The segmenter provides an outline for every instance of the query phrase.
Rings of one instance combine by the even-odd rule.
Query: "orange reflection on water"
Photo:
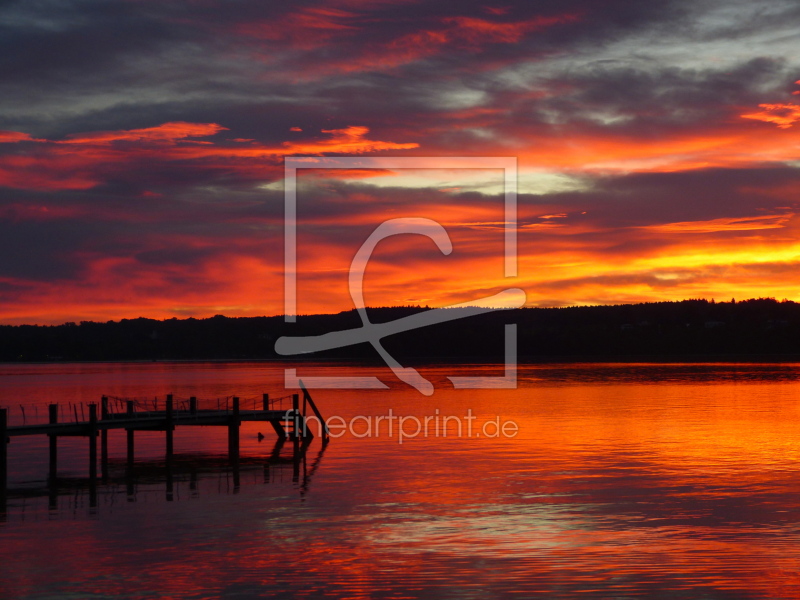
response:
[[[322,455],[318,439],[310,448],[298,480],[274,464],[265,480],[249,476],[235,495],[218,482],[229,475],[206,471],[192,495],[178,484],[174,503],[164,501],[162,493],[140,491],[132,501],[117,501],[109,489],[94,513],[64,499],[56,511],[41,513],[32,499],[23,518],[19,501],[9,507],[9,520],[0,531],[5,550],[0,572],[7,597],[35,596],[44,590],[129,597],[273,597],[409,597],[542,595],[548,597],[795,597],[800,563],[795,556],[800,520],[797,419],[800,365],[548,365],[520,367],[520,389],[458,392],[445,389],[446,375],[473,373],[496,374],[500,366],[430,366],[422,369],[438,386],[430,399],[392,382],[386,369],[346,366],[349,373],[379,375],[393,386],[388,392],[320,391],[313,393],[325,415],[406,415],[476,415],[476,426],[497,416],[518,423],[520,432],[515,438],[432,437],[404,440],[346,436],[332,441]],[[265,385],[277,390],[282,365],[265,364],[104,366],[83,376],[85,394],[136,374],[126,388],[147,394],[169,381],[174,390],[204,396],[237,390],[244,396]],[[64,382],[75,365],[31,367],[9,389],[32,391],[51,377]],[[196,448],[218,448],[224,441],[200,428],[175,444],[180,454],[189,456]],[[267,456],[271,447],[248,438],[247,456]],[[159,436],[141,448],[143,459],[163,452]],[[303,372],[341,373],[343,367],[303,364]],[[39,379],[25,379],[40,368]]]

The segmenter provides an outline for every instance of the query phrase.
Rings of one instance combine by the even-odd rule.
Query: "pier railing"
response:
[[[123,397],[110,395],[102,395],[100,419],[113,418],[118,415],[130,415],[130,405],[136,414],[141,416],[166,412],[170,395],[151,397]],[[32,425],[42,425],[54,422],[49,402],[44,401],[38,402],[17,403],[4,405],[0,404],[0,408],[7,409],[9,427]],[[234,396],[204,398],[176,396],[172,395],[172,411],[183,413],[206,411],[232,412]],[[265,394],[257,396],[239,397],[239,410],[280,410],[284,411],[292,409],[292,394],[276,397]],[[56,422],[61,423],[86,423],[89,419],[89,406],[97,401],[63,402],[56,404]]]

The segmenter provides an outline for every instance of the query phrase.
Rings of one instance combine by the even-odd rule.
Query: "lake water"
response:
[[[243,424],[241,466],[237,482],[226,458],[227,438],[224,428],[178,428],[174,464],[168,473],[163,462],[164,432],[137,433],[137,463],[132,474],[125,469],[125,432],[110,432],[110,478],[89,501],[87,438],[60,439],[59,486],[47,489],[47,439],[15,438],[9,447],[9,498],[0,531],[0,597],[5,599],[122,598],[715,598],[791,598],[800,587],[800,374],[799,364],[601,364],[520,366],[518,390],[454,391],[447,381],[448,375],[502,375],[501,366],[439,365],[421,369],[438,387],[431,398],[393,381],[384,369],[351,365],[300,364],[299,375],[380,375],[391,387],[385,391],[312,390],[323,415],[355,420],[353,430],[323,446],[317,437],[298,462],[286,446],[271,459],[276,435],[263,424]],[[18,419],[22,403],[28,420],[43,415],[49,401],[68,406],[98,401],[102,393],[120,397],[193,396],[212,400],[236,395],[255,403],[263,392],[283,396],[283,365],[276,363],[122,363],[0,366],[0,401]],[[387,420],[375,422],[391,408],[394,414],[421,419],[451,416],[446,437],[430,428],[428,436],[388,437]],[[495,436],[497,419],[519,428],[515,437]],[[468,410],[473,417],[471,437],[456,430]]]

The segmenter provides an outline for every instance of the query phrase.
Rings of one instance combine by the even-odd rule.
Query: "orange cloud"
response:
[[[283,149],[274,151],[276,155],[299,154],[343,153],[348,154],[360,154],[383,150],[391,150],[412,149],[420,146],[416,143],[398,143],[369,140],[365,136],[370,130],[366,127],[351,126],[343,129],[331,130],[322,130],[322,133],[332,134],[330,138],[325,140],[301,142],[285,142]]]
[[[304,175],[325,179],[332,179],[351,180],[366,179],[380,177],[394,176],[398,173],[392,170],[376,168],[372,169],[324,169],[317,171],[313,169],[304,169]]]
[[[762,129],[738,128],[727,126],[696,132],[680,132],[666,135],[660,139],[653,139],[604,135],[589,135],[579,132],[566,136],[562,135],[530,137],[525,147],[520,137],[516,141],[520,148],[518,153],[521,163],[541,168],[575,171],[669,172],[719,167],[746,167],[771,162],[786,162],[800,159],[799,129],[777,129],[769,133]]]
[[[656,231],[675,233],[708,233],[722,231],[743,231],[784,228],[794,215],[794,213],[778,215],[770,215],[740,218],[722,218],[706,221],[679,222],[666,224],[645,226],[640,228]]]
[[[183,265],[151,267],[132,258],[85,256],[85,271],[79,280],[55,282],[29,282],[0,277],[0,283],[25,291],[24,296],[4,303],[3,323],[22,322],[57,323],[77,319],[104,320],[143,316],[155,318],[224,314],[229,316],[260,315],[266,312],[278,313],[280,301],[273,291],[281,289],[283,279],[266,260],[231,252],[216,255],[213,259],[194,265],[189,273]]]
[[[779,127],[784,129],[792,127],[798,121],[800,121],[800,105],[789,103],[784,104],[760,104],[759,107],[765,109],[760,112],[741,115],[744,118],[758,120],[775,124]]]

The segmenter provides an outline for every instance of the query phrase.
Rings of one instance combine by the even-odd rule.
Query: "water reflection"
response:
[[[101,477],[73,477],[48,475],[46,482],[37,480],[8,489],[0,502],[0,522],[42,518],[46,511],[48,520],[65,516],[73,519],[79,514],[96,515],[100,512],[113,513],[121,504],[138,502],[151,503],[156,501],[177,502],[198,498],[202,494],[238,494],[243,486],[278,485],[291,484],[301,502],[309,491],[312,479],[321,462],[328,443],[298,443],[275,439],[267,456],[241,456],[232,461],[227,455],[201,454],[172,455],[162,459],[138,460],[132,463],[122,459],[109,460],[105,465]]]
[[[391,598],[792,598],[800,581],[800,427],[800,369],[798,365],[539,365],[520,368],[520,390],[487,390],[466,395],[442,388],[429,400],[396,385],[387,393],[336,391],[318,394],[325,415],[381,415],[390,405],[397,414],[462,414],[468,407],[480,418],[497,415],[517,421],[521,433],[513,439],[418,438],[399,445],[396,439],[341,437],[325,447],[316,440],[298,463],[290,442],[276,452],[271,437],[259,442],[256,429],[243,429],[238,489],[225,454],[227,439],[213,431],[175,439],[176,453],[168,471],[163,459],[163,435],[143,436],[134,485],[126,472],[124,438],[111,436],[108,477],[97,485],[97,508],[92,512],[86,481],[86,444],[65,442],[55,507],[48,496],[9,499],[9,521],[0,526],[0,596],[10,598],[288,598],[292,597]],[[166,383],[188,395],[243,394],[278,388],[282,370],[272,364],[202,366],[124,365],[115,384],[112,364],[81,375],[86,397],[126,387],[127,394],[164,393]],[[46,445],[14,448],[29,467],[12,472],[12,481],[47,492]],[[44,401],[73,376],[69,371],[41,377]],[[439,385],[461,367],[427,365],[424,373]],[[35,381],[15,382],[35,397]],[[358,375],[376,375],[374,368],[352,367]],[[497,367],[468,365],[465,374]],[[169,472],[173,499],[167,502]]]

